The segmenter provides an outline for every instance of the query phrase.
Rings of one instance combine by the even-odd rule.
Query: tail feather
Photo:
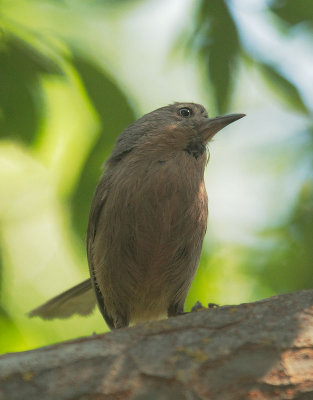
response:
[[[56,318],[64,319],[76,314],[83,316],[85,316],[91,313],[96,305],[96,297],[92,285],[91,280],[87,279],[79,284],[53,298],[45,303],[29,312],[27,316],[31,317],[38,316],[46,320],[50,320]]]

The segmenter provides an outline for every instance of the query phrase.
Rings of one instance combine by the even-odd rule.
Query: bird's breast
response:
[[[132,169],[128,179],[124,179],[121,196],[115,200],[120,202],[119,209],[123,211],[120,222],[121,226],[128,226],[128,234],[132,236],[136,247],[137,261],[141,264],[145,264],[144,268],[150,268],[146,265],[157,264],[161,267],[165,262],[183,251],[184,246],[190,250],[193,246],[197,247],[197,251],[206,229],[207,217],[207,196],[204,181],[204,170],[205,160],[201,163],[199,159],[195,159],[185,152],[181,152],[169,159],[163,158],[127,166]]]
[[[131,313],[135,319],[146,310],[153,315],[164,313],[172,300],[177,296],[186,294],[199,261],[203,238],[206,230],[207,218],[207,197],[203,177],[204,166],[199,166],[199,161],[182,151],[179,157],[148,160],[144,163],[136,162],[128,163],[124,162],[112,177],[110,188],[101,217],[101,222],[94,245],[96,257],[94,264],[104,266],[96,270],[97,280],[103,290],[105,302],[112,302],[116,292],[127,299],[130,308],[134,308]]]

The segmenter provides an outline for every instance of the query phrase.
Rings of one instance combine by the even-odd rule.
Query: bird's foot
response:
[[[191,312],[196,312],[202,310],[206,309],[205,308],[200,301],[197,301],[191,309]]]
[[[206,309],[206,307],[204,307],[200,301],[197,301],[193,307],[191,308],[191,312],[196,312],[201,311]],[[219,307],[219,305],[215,303],[208,303],[208,308],[210,309]]]

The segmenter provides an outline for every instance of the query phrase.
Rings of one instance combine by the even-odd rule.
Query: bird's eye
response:
[[[178,110],[179,115],[185,118],[187,118],[191,117],[192,113],[192,110],[189,108],[185,107]]]

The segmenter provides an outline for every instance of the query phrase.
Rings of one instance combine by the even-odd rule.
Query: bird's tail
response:
[[[45,303],[29,312],[27,316],[31,317],[38,316],[44,319],[48,320],[56,318],[60,318],[62,319],[67,318],[75,314],[86,316],[92,312],[96,304],[96,299],[92,285],[91,280],[87,279],[79,284],[53,298]]]

